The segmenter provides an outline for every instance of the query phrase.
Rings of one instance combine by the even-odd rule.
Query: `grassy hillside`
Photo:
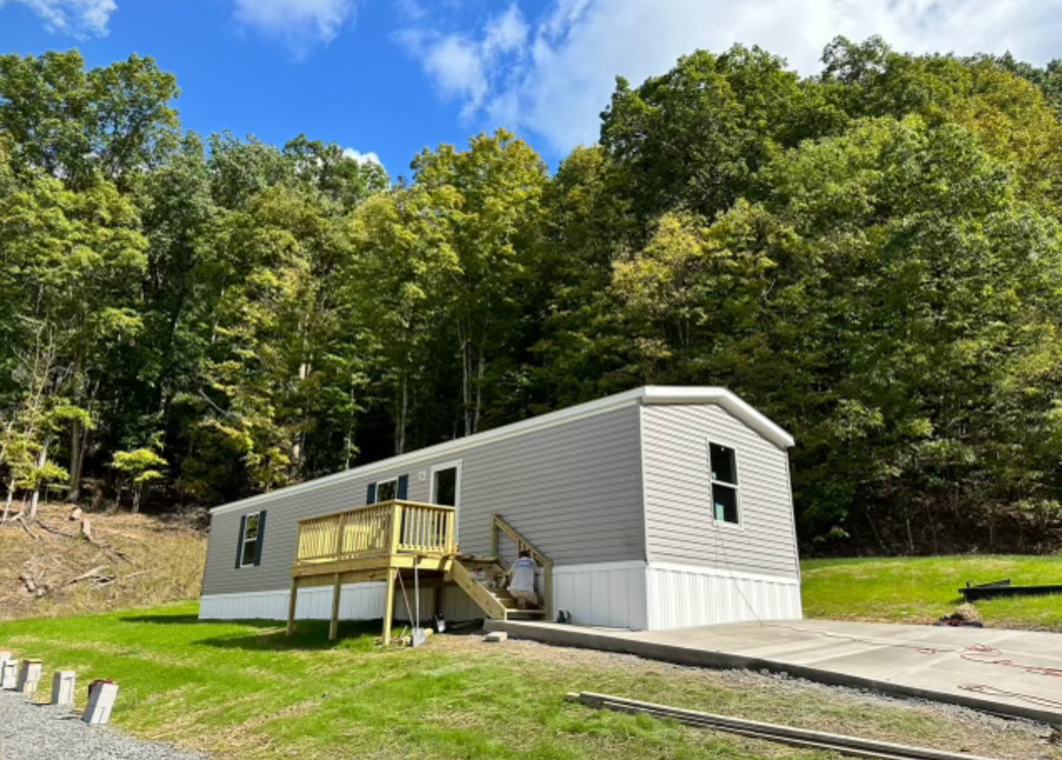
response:
[[[0,646],[45,660],[47,669],[77,669],[81,684],[102,676],[118,681],[122,691],[113,720],[121,727],[144,737],[173,742],[223,758],[246,760],[358,758],[478,758],[564,760],[609,757],[702,760],[828,760],[827,756],[632,716],[599,712],[564,702],[567,691],[597,691],[756,719],[1007,758],[1062,760],[1062,748],[1047,746],[1045,729],[924,703],[907,703],[747,672],[709,671],[644,661],[629,656],[549,647],[528,642],[488,645],[477,636],[439,636],[420,649],[378,649],[379,624],[344,624],[344,641],[332,647],[326,640],[327,623],[302,623],[294,640],[273,624],[200,623],[193,603],[144,612],[58,620],[26,620],[0,624]]]
[[[65,506],[44,506],[40,513],[40,523],[26,530],[18,523],[0,524],[0,620],[80,614],[155,605],[172,600],[199,597],[206,552],[206,534],[174,521],[133,514],[93,514],[89,516],[96,544],[74,538],[78,525],[67,520],[71,508]]]
[[[1010,578],[1017,585],[1062,584],[1062,554],[1048,557],[1013,556],[962,556],[917,558],[807,560],[803,564],[803,597],[806,617],[903,623],[931,623],[954,610],[963,601],[957,590],[968,582],[981,583]],[[1056,631],[1062,632],[1062,596],[982,601],[976,605],[987,626]]]

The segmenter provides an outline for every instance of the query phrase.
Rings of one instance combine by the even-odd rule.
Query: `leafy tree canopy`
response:
[[[574,150],[551,175],[532,147],[504,129],[416,155],[410,179],[393,185],[383,169],[302,134],[281,147],[229,134],[183,134],[176,109],[178,83],[147,57],[89,70],[78,52],[0,57],[0,476],[11,509],[33,510],[44,488],[65,484],[68,499],[113,498],[154,507],[233,500],[648,382],[727,385],[795,433],[793,480],[803,545],[821,552],[909,552],[984,549],[1053,550],[1062,545],[1062,337],[1062,123],[1062,67],[1033,67],[1009,56],[908,55],[875,37],[861,42],[838,38],[824,50],[821,73],[803,78],[770,51],[738,45],[726,51],[694,51],[638,87],[620,79],[602,118],[600,143]]]

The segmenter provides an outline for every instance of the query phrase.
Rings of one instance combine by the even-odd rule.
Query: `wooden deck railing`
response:
[[[320,517],[299,521],[296,565],[317,564],[369,556],[404,553],[443,555],[455,554],[457,550],[455,541],[456,513],[454,508],[397,500]]]

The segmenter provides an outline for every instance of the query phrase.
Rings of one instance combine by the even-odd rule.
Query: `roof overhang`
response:
[[[694,386],[646,386],[559,410],[465,437],[448,441],[281,489],[215,507],[210,513],[219,514],[244,509],[271,501],[282,496],[316,489],[326,485],[380,473],[389,473],[399,468],[428,459],[435,459],[498,440],[557,425],[617,408],[636,404],[647,405],[716,404],[772,443],[783,449],[794,446],[794,439],[782,428],[725,388]]]
[[[714,404],[720,406],[766,439],[781,448],[789,448],[795,445],[794,439],[788,432],[726,388],[695,386],[646,386],[639,389],[642,403],[647,405],[686,404]]]

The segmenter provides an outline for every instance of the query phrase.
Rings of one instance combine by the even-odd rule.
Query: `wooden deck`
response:
[[[552,581],[552,562],[498,515],[494,515],[492,527],[494,557],[478,559],[461,555],[455,539],[457,514],[452,507],[397,500],[299,521],[296,560],[293,567],[288,623],[288,635],[294,631],[298,589],[326,585],[334,586],[330,638],[337,638],[341,589],[344,584],[366,582],[384,582],[388,586],[383,631],[384,645],[390,643],[395,604],[395,585],[400,576],[407,581],[416,569],[422,587],[456,584],[492,619],[507,619],[511,617],[547,617],[551,615]],[[528,549],[544,569],[543,609],[524,611],[515,609],[515,603],[504,589],[488,587],[475,578],[469,568],[492,565],[502,572],[508,567],[497,556],[497,542],[500,532],[509,535],[521,549]]]
[[[288,621],[289,633],[293,632],[298,589],[310,586],[334,585],[330,633],[332,640],[337,636],[341,588],[344,583],[371,582],[387,582],[388,593],[383,635],[385,644],[389,643],[394,606],[394,585],[400,571],[413,568],[438,575],[446,573],[459,550],[455,540],[456,514],[454,508],[406,501],[394,500],[362,508],[300,521],[298,528],[298,545],[295,564],[292,569],[292,583]]]

